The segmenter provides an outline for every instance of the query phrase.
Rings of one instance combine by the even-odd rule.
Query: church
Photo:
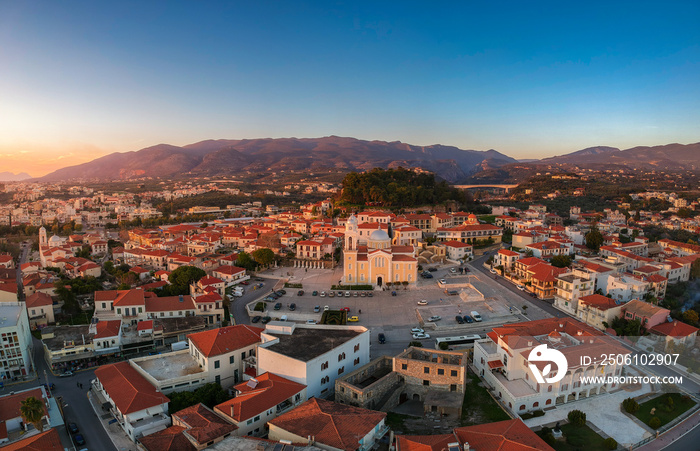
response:
[[[357,218],[353,214],[348,220],[346,224],[344,250],[344,277],[343,284],[348,285],[368,284],[378,287],[384,287],[389,282],[393,284],[400,284],[404,282],[415,284],[417,277],[417,268],[418,264],[413,246],[392,246],[392,241],[385,224],[375,223],[371,226],[377,228],[368,234],[362,234],[358,226]]]

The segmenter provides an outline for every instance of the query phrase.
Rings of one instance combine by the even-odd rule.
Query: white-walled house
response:
[[[312,397],[327,397],[333,393],[336,379],[341,375],[352,371],[369,362],[370,332],[365,327],[357,326],[304,325],[287,322],[270,322],[261,335],[262,343],[257,348],[257,374],[270,372],[307,386],[307,396]]]

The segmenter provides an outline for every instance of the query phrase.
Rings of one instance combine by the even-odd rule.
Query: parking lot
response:
[[[267,271],[261,276],[267,278],[289,278],[289,283],[300,283],[305,293],[301,296],[296,295],[300,288],[286,288],[286,294],[277,300],[268,303],[267,315],[276,320],[285,314],[290,321],[320,320],[325,305],[334,310],[349,308],[348,316],[359,316],[359,322],[347,323],[361,325],[371,330],[372,358],[382,355],[394,355],[404,349],[412,339],[410,328],[422,326],[432,339],[424,341],[424,346],[432,347],[436,344],[432,338],[466,334],[483,334],[504,323],[551,317],[546,312],[503,287],[492,278],[480,272],[469,264],[464,266],[471,270],[464,274],[449,272],[453,265],[429,265],[436,268],[431,279],[420,278],[414,287],[396,289],[396,296],[391,295],[393,290],[374,290],[371,297],[355,296],[353,291],[350,296],[320,297],[322,291],[329,292],[331,285],[336,284],[342,279],[342,267],[332,270],[293,268],[286,267]],[[455,317],[469,315],[476,310],[484,320],[478,322],[458,324]],[[278,289],[283,285],[281,281],[275,284],[268,280],[263,291],[255,296],[256,300],[270,293],[273,285]],[[449,295],[445,293],[446,286],[460,291],[458,295]],[[380,332],[386,336],[386,343],[379,345],[377,337]],[[441,316],[441,320],[432,322],[426,320],[433,315]],[[278,302],[282,304],[280,310],[276,311],[272,307]],[[297,306],[295,311],[290,311],[288,306],[293,303]],[[417,305],[422,299],[429,303],[424,306]],[[320,312],[314,313],[314,306],[319,306]],[[246,302],[251,302],[254,298],[246,296]],[[312,296],[313,291],[317,291],[320,295]],[[445,284],[437,283],[444,278]],[[523,305],[529,306],[523,311]]]

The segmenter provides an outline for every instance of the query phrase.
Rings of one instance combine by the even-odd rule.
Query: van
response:
[[[287,315],[283,315],[280,317],[280,321],[286,322],[288,319]]]
[[[189,347],[189,345],[188,341],[182,341],[178,342],[172,343],[171,348],[172,351],[177,351],[190,348]]]
[[[482,321],[482,317],[480,315],[477,311],[471,311],[471,316],[475,321],[480,322]]]

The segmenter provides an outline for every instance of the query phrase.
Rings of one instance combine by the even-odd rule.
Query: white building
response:
[[[0,380],[10,380],[15,377],[21,377],[30,373],[32,366],[32,352],[33,346],[27,311],[24,304],[18,302],[8,303],[0,303],[0,346],[3,352],[0,352]]]
[[[327,397],[333,393],[336,377],[352,371],[369,362],[370,332],[363,326],[353,326],[302,325],[286,322],[271,322],[261,335],[262,341],[257,350],[257,374],[270,372],[307,386],[307,397]]]

